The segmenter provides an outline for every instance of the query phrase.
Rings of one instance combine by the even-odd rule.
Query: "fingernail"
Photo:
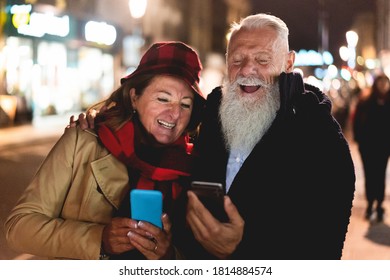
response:
[[[141,221],[138,221],[138,226],[141,227],[145,224]]]
[[[133,234],[130,230],[127,234],[128,237],[132,237],[133,235]]]

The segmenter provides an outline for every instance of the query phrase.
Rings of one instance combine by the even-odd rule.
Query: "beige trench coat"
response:
[[[110,221],[114,210],[118,208],[128,189],[128,175],[125,165],[120,162],[99,143],[97,136],[89,131],[84,131],[78,128],[69,128],[62,136],[50,152],[31,182],[10,214],[5,224],[6,238],[11,248],[18,251],[44,257],[53,258],[86,259],[99,259],[100,251],[103,227]]]

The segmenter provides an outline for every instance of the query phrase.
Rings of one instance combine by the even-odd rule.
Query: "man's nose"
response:
[[[254,60],[247,60],[243,62],[241,69],[241,73],[244,77],[248,76],[252,76],[257,74],[258,69],[258,65],[257,64]]]

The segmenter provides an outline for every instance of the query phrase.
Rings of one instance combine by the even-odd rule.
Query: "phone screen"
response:
[[[162,192],[155,190],[149,190],[135,189],[130,192],[131,217],[131,218],[135,220],[140,220],[148,222],[162,229],[162,223],[161,219],[162,211]]]
[[[224,209],[224,198],[225,192],[224,194],[223,184],[215,182],[193,181],[191,184],[191,190],[197,195],[199,199],[210,212],[216,218],[222,222],[227,222],[228,218]]]

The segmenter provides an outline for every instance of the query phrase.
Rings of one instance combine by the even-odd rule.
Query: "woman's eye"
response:
[[[159,97],[156,99],[160,102],[165,103],[170,101],[166,98]]]
[[[191,104],[182,103],[182,105],[181,103],[182,108],[189,109],[191,108]]]

